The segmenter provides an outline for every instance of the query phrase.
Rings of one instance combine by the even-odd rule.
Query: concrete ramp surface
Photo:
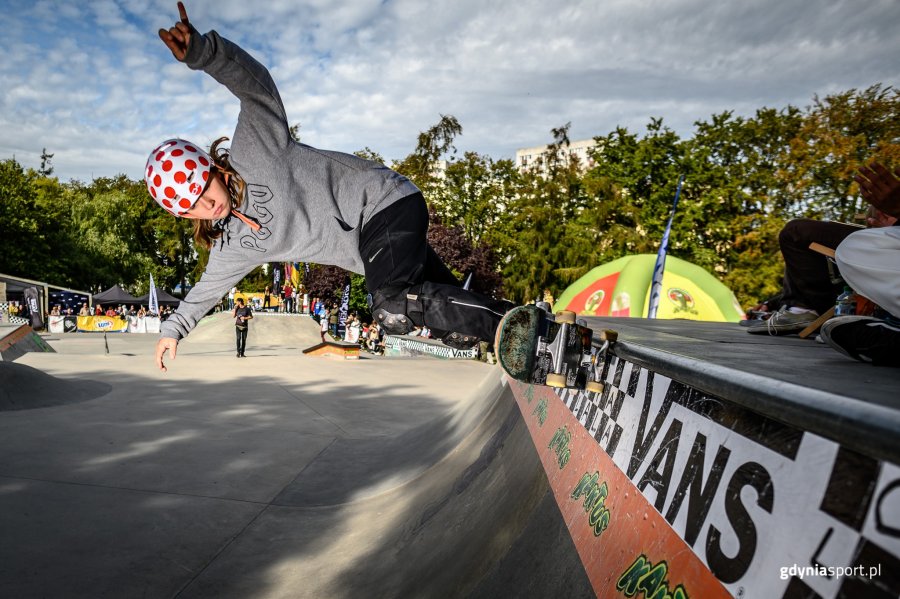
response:
[[[207,320],[180,348],[166,375],[153,367],[154,335],[110,336],[109,355],[101,341],[76,335],[50,339],[56,353],[26,354],[14,364],[31,378],[52,377],[62,397],[74,389],[108,389],[107,393],[0,413],[0,590],[8,597],[590,597],[592,590],[561,517],[518,407],[498,368],[476,362],[368,357],[355,361],[331,361],[301,355],[305,333],[318,340],[315,322],[300,317],[262,315],[252,322],[246,358],[236,359],[231,350],[233,325],[224,315]]]

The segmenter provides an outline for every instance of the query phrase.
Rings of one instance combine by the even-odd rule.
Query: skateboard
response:
[[[592,329],[577,323],[575,312],[562,311],[553,316],[541,306],[527,305],[515,308],[506,314],[499,324],[495,342],[496,353],[501,366],[510,377],[523,382],[559,388],[581,389],[593,392],[601,392],[604,386],[600,380],[603,363],[610,346],[617,340],[617,332],[610,330],[601,330],[595,339]]]

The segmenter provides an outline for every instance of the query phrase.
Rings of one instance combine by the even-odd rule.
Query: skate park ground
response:
[[[43,336],[56,353],[30,352],[0,367],[0,597],[585,597],[594,595],[517,405],[498,367],[472,361],[367,356],[355,361],[302,355],[302,349],[320,342],[318,327],[305,316],[258,315],[251,324],[246,359],[235,358],[233,325],[226,314],[202,321],[161,374],[152,362],[157,335],[72,334]],[[735,324],[590,318],[590,326],[620,331],[619,354],[689,379],[700,389],[724,384],[741,399],[778,418],[897,464],[898,407],[894,371],[857,363],[812,340],[749,335]]]
[[[251,324],[246,359],[235,358],[233,325],[225,315],[207,319],[180,345],[176,360],[167,360],[168,373],[160,373],[152,362],[157,335],[121,334],[66,334],[44,336],[56,353],[29,352],[12,362],[0,362],[0,565],[0,594],[8,597],[406,597],[590,595],[590,587],[554,502],[530,438],[498,367],[479,362],[370,356],[354,361],[302,356],[301,349],[319,342],[318,326],[306,317],[258,315]],[[553,547],[549,558],[535,547]]]

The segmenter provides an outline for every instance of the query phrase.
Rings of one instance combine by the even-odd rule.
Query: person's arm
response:
[[[900,169],[895,169],[893,173],[881,164],[876,162],[869,166],[860,168],[859,173],[855,176],[855,180],[859,185],[861,194],[866,201],[882,212],[894,218],[900,218]]]
[[[204,71],[229,89],[242,102],[235,138],[239,138],[238,131],[246,128],[254,131],[270,145],[285,147],[292,141],[284,107],[276,86],[268,70],[263,65],[234,43],[222,37],[214,30],[201,35],[189,21],[183,3],[178,2],[180,21],[167,31],[161,29],[158,34],[177,60],[183,62],[191,69]]]
[[[178,309],[169,316],[160,326],[160,339],[157,345],[156,358],[157,367],[166,372],[163,360],[164,353],[169,350],[171,358],[175,358],[177,342],[186,336],[226,292],[254,268],[254,265],[238,264],[221,257],[218,252],[212,252],[206,269],[201,278],[180,303]]]

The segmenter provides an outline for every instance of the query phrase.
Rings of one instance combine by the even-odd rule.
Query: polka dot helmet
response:
[[[181,139],[171,139],[161,143],[150,155],[145,166],[145,180],[150,194],[159,205],[175,216],[183,216],[197,201],[205,189],[212,167],[210,155],[196,145]]]

